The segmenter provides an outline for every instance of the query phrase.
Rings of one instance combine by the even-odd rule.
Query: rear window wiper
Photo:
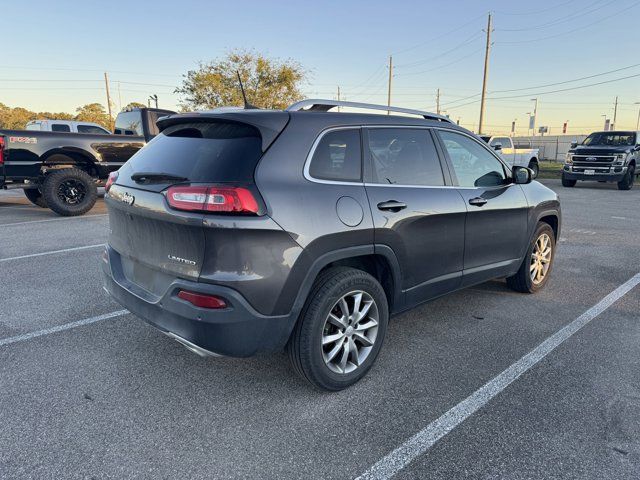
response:
[[[161,183],[167,181],[183,182],[189,180],[188,178],[167,173],[145,172],[139,172],[131,175],[131,179],[135,182],[144,184],[155,183]]]

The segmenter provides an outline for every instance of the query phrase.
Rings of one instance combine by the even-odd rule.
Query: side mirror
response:
[[[514,166],[512,170],[512,174],[513,180],[515,184],[530,184],[533,178],[533,174],[532,170],[526,167],[520,166]]]
[[[577,147],[578,143],[574,141],[575,142],[571,142],[570,144],[570,148],[572,148],[572,149]]]
[[[494,150],[499,151],[503,150],[502,149],[502,144],[500,143],[495,143],[493,146]]]

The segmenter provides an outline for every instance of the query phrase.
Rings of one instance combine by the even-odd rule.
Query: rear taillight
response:
[[[116,181],[118,177],[118,171],[112,171],[114,172],[110,172],[107,181],[105,185],[105,192],[108,192],[111,187]]]
[[[3,137],[0,137],[0,165],[3,165],[4,163],[4,150],[5,142]]]
[[[178,297],[200,308],[215,309],[223,309],[227,307],[225,300],[218,296],[192,292],[184,290],[179,290]]]
[[[259,205],[254,195],[249,189],[242,187],[210,186],[174,186],[167,190],[167,199],[170,206],[175,209],[189,211],[217,212],[251,214],[257,214],[259,210]]]

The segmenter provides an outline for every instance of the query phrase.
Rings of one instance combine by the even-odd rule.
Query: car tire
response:
[[[93,178],[85,172],[77,168],[70,168],[53,171],[47,174],[43,183],[42,189],[42,193],[49,208],[60,215],[65,216],[76,216],[84,214],[94,206],[97,198],[97,188]]]
[[[529,163],[528,168],[532,170],[532,179],[534,179],[538,177],[539,171],[539,165],[537,161],[532,159]]]
[[[531,241],[524,259],[519,269],[516,274],[506,279],[508,286],[514,290],[523,293],[534,293],[543,288],[546,284],[549,278],[553,265],[555,253],[556,241],[554,232],[550,225],[544,222],[539,222]],[[546,253],[546,247],[550,247],[548,253]]]
[[[565,178],[564,173],[562,176],[562,186],[565,187],[573,187],[576,185],[577,181],[578,180],[573,179],[573,180]]]
[[[287,353],[295,371],[304,379],[316,388],[329,391],[338,391],[353,385],[365,376],[375,361],[382,346],[387,328],[389,315],[387,298],[383,288],[375,278],[363,271],[346,267],[335,267],[327,270],[320,275],[314,284],[286,347]],[[355,312],[358,304],[360,313],[366,310],[366,314],[361,319]],[[351,314],[344,311],[345,307]],[[360,301],[356,300],[360,294]]]
[[[31,188],[27,189],[24,189],[24,193],[27,199],[33,204],[39,207],[43,208],[47,208],[47,204],[42,194],[39,189],[35,188]]]
[[[629,166],[626,174],[624,178],[617,184],[619,190],[628,190],[632,189],[634,183],[635,177],[635,165]]]

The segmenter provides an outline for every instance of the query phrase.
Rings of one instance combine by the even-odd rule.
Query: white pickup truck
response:
[[[511,137],[504,136],[481,136],[481,138],[497,151],[508,164],[512,166],[524,166],[530,168],[533,172],[533,178],[537,177],[539,170],[539,149],[535,148],[515,148]]]

